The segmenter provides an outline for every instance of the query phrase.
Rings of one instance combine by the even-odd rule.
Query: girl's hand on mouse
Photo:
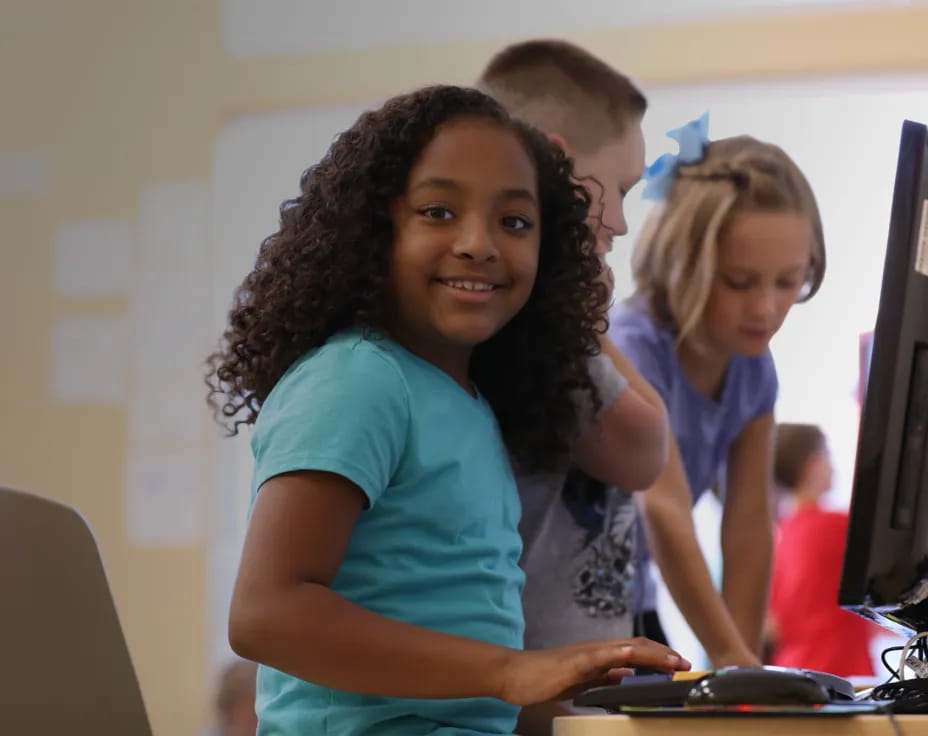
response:
[[[507,659],[500,672],[499,698],[512,704],[522,706],[571,698],[579,692],[594,686],[613,683],[632,673],[630,667],[641,666],[668,672],[690,669],[690,663],[667,646],[642,638],[589,642],[548,650],[513,652]]]

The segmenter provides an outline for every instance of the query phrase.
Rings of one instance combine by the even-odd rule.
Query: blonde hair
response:
[[[539,39],[513,44],[503,49],[492,58],[478,80],[477,88],[494,98],[514,116],[548,133],[561,135],[571,149],[584,153],[595,153],[606,143],[625,132],[628,126],[642,118],[647,108],[646,98],[629,79],[600,59],[568,41]]]
[[[813,236],[812,251],[804,292],[800,301],[806,301],[816,293],[823,279],[826,259],[822,224],[815,198],[807,179],[788,155],[780,147],[746,136],[716,140],[707,146],[703,158],[698,162],[680,165],[665,201],[649,215],[633,253],[632,266],[637,295],[643,297],[652,316],[660,324],[676,332],[678,345],[700,325],[716,275],[718,243],[722,231],[735,215],[748,212],[787,212],[799,214],[809,222]]]

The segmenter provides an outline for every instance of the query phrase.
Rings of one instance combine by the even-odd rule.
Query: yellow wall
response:
[[[468,82],[499,44],[469,44],[239,60],[227,57],[221,44],[219,0],[162,0],[158,2],[83,0],[62,3],[6,2],[0,25],[0,149],[45,148],[53,153],[51,192],[0,199],[0,306],[4,327],[0,369],[0,482],[59,498],[82,509],[96,531],[157,736],[182,736],[201,728],[208,716],[210,680],[206,615],[206,550],[203,545],[148,550],[130,545],[123,525],[123,480],[127,441],[127,415],[124,407],[70,406],[52,402],[45,387],[53,319],[69,315],[125,315],[128,298],[55,298],[50,285],[52,232],[65,219],[106,217],[136,221],[140,192],[162,180],[210,181],[212,142],[224,120],[239,112],[370,100],[429,81]],[[892,8],[797,15],[673,27],[575,34],[571,37],[631,74],[644,85],[796,75],[928,69],[928,8]],[[209,454],[211,438],[203,437],[202,451]]]

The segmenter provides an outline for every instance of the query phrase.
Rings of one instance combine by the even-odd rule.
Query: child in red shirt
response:
[[[769,612],[769,630],[772,646],[771,664],[806,668],[844,676],[870,676],[874,675],[869,647],[875,627],[864,619],[840,608],[837,603],[848,521],[847,512],[826,510],[819,505],[820,499],[831,489],[833,470],[825,436],[817,425],[779,424],[777,436],[774,475],[786,513],[780,517],[775,545]]]

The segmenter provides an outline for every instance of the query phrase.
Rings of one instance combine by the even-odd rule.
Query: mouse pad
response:
[[[859,703],[849,702],[811,706],[803,706],[785,705],[781,706],[763,705],[700,706],[696,707],[666,707],[622,706],[621,712],[630,716],[661,717],[774,717],[778,716],[789,717],[847,717],[855,715],[880,711],[880,705],[876,703]]]

